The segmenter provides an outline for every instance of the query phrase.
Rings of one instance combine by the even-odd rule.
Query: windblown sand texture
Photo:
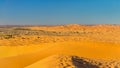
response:
[[[120,25],[84,25],[72,24],[68,24],[70,25],[66,25],[46,26],[17,26],[19,25],[13,26],[0,26],[0,68],[120,68]]]

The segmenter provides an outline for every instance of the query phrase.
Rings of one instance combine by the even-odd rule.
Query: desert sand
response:
[[[120,68],[120,25],[84,25],[72,24],[68,24],[70,25],[66,25],[46,26],[1,26],[0,29],[0,68]]]

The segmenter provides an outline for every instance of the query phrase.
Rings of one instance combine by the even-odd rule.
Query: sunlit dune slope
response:
[[[7,58],[1,58],[0,61],[0,67],[7,68],[22,68],[32,64],[32,63],[36,63],[34,62],[44,59],[46,57],[56,54],[74,55],[76,56],[89,58],[96,59],[103,59],[108,60],[113,59],[111,60],[115,59],[119,60],[120,54],[119,55],[120,49],[120,47],[117,45],[111,45],[108,43],[104,43],[100,44],[100,42],[99,45],[94,45],[97,44],[99,43],[90,42],[80,42],[82,43],[78,42],[65,42],[61,43],[53,43],[50,45],[51,44],[47,45],[44,45],[48,47],[44,47],[40,48],[39,45],[37,49],[36,46],[34,50],[34,46],[31,48],[29,50],[26,54],[22,54],[23,53],[25,52],[21,51],[18,50],[23,50],[21,49],[17,50],[20,52],[18,53],[22,52],[21,53],[21,55],[13,56],[10,57],[10,56]],[[28,49],[26,48],[25,48],[26,50]]]
[[[120,61],[118,60],[102,60],[96,59],[98,60],[93,59],[80,57],[76,56],[72,56],[60,55],[55,55],[48,57],[44,59],[37,61],[37,62],[30,65],[24,68],[50,68],[48,67],[53,68],[120,68]]]
[[[81,68],[79,67],[84,68],[88,67],[91,68],[96,68],[98,67],[88,62],[81,58],[80,60],[77,56],[71,56],[57,55],[53,55],[55,56],[51,56],[36,62],[37,63],[33,63],[33,64],[26,67],[24,68],[50,68],[48,67],[53,68]],[[83,63],[85,64],[82,64]]]

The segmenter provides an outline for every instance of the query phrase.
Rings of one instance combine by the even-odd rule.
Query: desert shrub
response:
[[[27,39],[23,37],[22,37],[22,39]]]
[[[7,39],[13,38],[13,36],[11,35],[5,35],[4,38]]]

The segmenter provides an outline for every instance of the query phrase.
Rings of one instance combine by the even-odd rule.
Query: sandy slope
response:
[[[108,60],[110,61],[106,60],[108,61],[102,60],[98,60],[86,58],[76,56],[72,56],[60,55],[55,55],[51,56],[36,62],[37,63],[34,63],[24,68],[120,68],[120,61],[118,60]]]
[[[116,45],[113,45],[115,46],[108,44],[110,43],[104,43],[104,46],[103,43],[102,43],[98,45],[99,44],[94,42],[90,42],[86,41],[88,42],[72,42],[56,43],[48,44],[47,47],[41,47],[43,48],[38,47],[39,50],[34,51],[35,50],[33,45],[33,47],[34,48],[30,48],[29,52],[32,49],[33,49],[33,52],[34,53],[28,52],[30,54],[25,53],[27,54],[22,55],[22,54],[17,56],[11,57],[13,56],[6,58],[0,59],[0,67],[3,68],[22,68],[27,66],[31,64],[37,62],[35,61],[41,60],[46,57],[56,54],[74,55],[76,55],[82,57],[93,58],[108,59],[114,59],[118,58],[119,60],[120,56],[120,53],[119,55],[120,50],[120,46]],[[90,45],[93,44],[95,45]],[[75,44],[77,45],[74,45]]]
[[[69,67],[73,67],[71,57],[67,56],[57,55],[53,55],[55,56],[51,56],[36,62],[37,63],[34,63],[31,65],[24,68],[50,68],[48,67],[55,68],[61,68],[59,67],[63,68],[69,65],[71,66]]]
[[[51,56],[44,59],[36,62],[37,63],[33,63],[33,64],[26,67],[24,68],[80,68],[81,67],[86,68],[87,67],[92,68],[96,68],[98,67],[94,65],[89,63],[90,62],[85,62],[85,60],[81,58],[82,59],[77,59],[79,58],[75,56],[71,56],[57,55],[53,55],[55,56]],[[82,64],[83,63],[85,64]]]

